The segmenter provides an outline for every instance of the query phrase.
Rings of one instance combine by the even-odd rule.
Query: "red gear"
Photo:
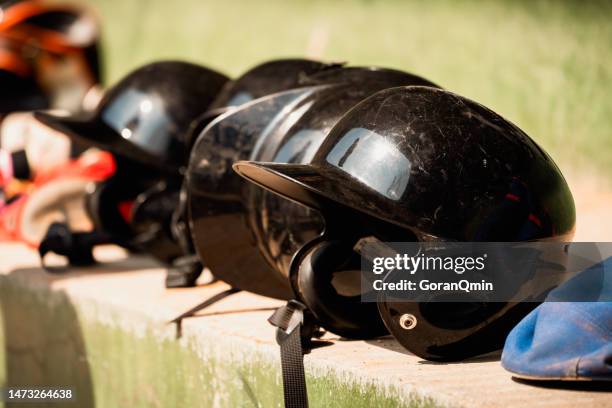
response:
[[[113,157],[109,152],[91,151],[74,160],[59,166],[49,172],[37,175],[32,183],[30,191],[19,196],[12,201],[0,207],[0,241],[21,241],[36,248],[51,222],[56,221],[58,217],[66,218],[71,222],[71,213],[78,211],[84,212],[86,208],[78,203],[78,199],[85,196],[87,187],[90,182],[101,182],[115,173],[116,165]],[[71,206],[76,203],[77,207]]]

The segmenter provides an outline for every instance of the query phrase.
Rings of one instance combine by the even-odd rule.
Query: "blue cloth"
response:
[[[502,356],[502,366],[519,377],[546,380],[605,380],[612,381],[612,287],[612,257],[607,260],[581,273],[556,290],[550,293],[546,302],[535,309],[514,328],[507,338]],[[583,291],[588,286],[589,299],[600,301],[578,302],[564,302],[559,300],[576,298],[575,290]]]

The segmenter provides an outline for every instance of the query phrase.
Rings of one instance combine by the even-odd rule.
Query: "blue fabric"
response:
[[[592,380],[605,380],[612,381],[612,300],[612,257],[581,273],[553,292],[548,296],[547,301],[535,309],[514,328],[507,338],[502,356],[503,367],[520,377],[535,379]],[[576,298],[575,290],[583,291],[588,287],[589,299],[600,301],[580,302],[564,302],[559,300]]]

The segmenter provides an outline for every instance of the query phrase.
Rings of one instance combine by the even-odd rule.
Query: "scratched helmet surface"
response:
[[[323,72],[339,65],[306,59],[277,59],[260,64],[248,70],[237,78],[226,83],[208,109],[199,116],[197,120],[193,122],[188,132],[187,145],[190,151],[197,138],[211,121],[217,117],[250,101],[279,92],[299,87],[304,80],[312,75]],[[173,215],[172,227],[174,237],[180,242],[185,252],[194,253],[194,248],[189,227],[189,214],[188,208],[189,194],[188,187],[185,182],[180,193],[180,201]],[[225,148],[232,149],[231,145]]]
[[[308,78],[305,86],[254,101],[216,120],[201,135],[195,145],[188,172],[192,234],[198,254],[215,275],[236,287],[264,295],[284,299],[291,297],[292,293],[287,270],[290,258],[302,242],[306,242],[320,233],[321,220],[318,215],[297,205],[288,206],[282,201],[250,185],[233,172],[231,166],[235,161],[251,158],[265,158],[272,161],[308,163],[329,130],[343,114],[355,104],[381,89],[413,83],[430,84],[427,80],[402,72],[382,69],[348,67],[325,71]]]
[[[307,164],[240,162],[234,166],[242,176],[274,193],[318,211],[326,222],[323,234],[305,245],[293,259],[290,270],[291,282],[302,300],[329,330],[341,333],[346,329],[336,315],[351,316],[351,309],[338,295],[351,279],[354,287],[359,285],[360,258],[353,249],[361,238],[372,236],[383,242],[420,241],[493,241],[570,240],[576,220],[573,198],[561,173],[550,157],[520,129],[480,104],[447,91],[430,87],[402,87],[381,91],[352,108],[333,128]],[[380,314],[387,328],[407,349],[424,358],[436,360],[461,359],[500,348],[507,333],[535,304],[531,303],[437,303],[395,302],[382,296],[378,303]],[[407,314],[414,316],[419,323],[409,331],[400,325],[400,317]]]

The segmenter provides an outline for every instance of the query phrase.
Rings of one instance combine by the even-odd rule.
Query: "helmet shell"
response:
[[[339,68],[309,77],[305,82],[313,85],[284,92],[254,101],[218,118],[202,133],[195,144],[187,174],[190,196],[191,231],[196,249],[203,261],[216,276],[239,288],[268,296],[285,299],[291,297],[287,266],[292,255],[302,245],[320,234],[322,230],[322,222],[318,214],[296,205],[291,206],[250,186],[230,170],[235,161],[253,158],[271,161],[308,163],[328,132],[342,115],[355,104],[381,89],[411,83],[432,84],[421,78],[397,71],[368,68]],[[325,79],[318,80],[318,75],[325,75]]]
[[[185,62],[165,61],[147,65],[131,73],[108,91],[94,113],[80,116],[62,117],[44,113],[37,113],[36,117],[45,124],[68,135],[72,140],[87,147],[95,146],[126,158],[146,167],[176,173],[187,161],[187,133],[192,122],[209,107],[215,97],[227,80],[224,75],[206,68]]]
[[[232,109],[256,99],[279,92],[303,86],[308,77],[335,67],[339,64],[331,64],[305,59],[279,59],[263,63],[252,68],[236,79],[226,83],[207,111],[202,114],[194,124],[189,133],[190,137],[189,147],[193,145],[195,139],[214,118]]]
[[[218,116],[240,105],[261,97],[294,88],[299,87],[301,82],[309,75],[327,70],[336,65],[303,59],[281,59],[267,62],[251,69],[233,81],[228,81],[207,111],[202,114],[192,125],[188,133],[188,149],[192,149],[196,139],[204,130],[208,124]],[[184,253],[191,253],[195,252],[191,237],[188,208],[189,193],[185,182],[180,193],[179,203],[172,217],[172,233],[176,241],[180,243]],[[225,146],[224,151],[233,147]]]
[[[287,106],[297,103],[315,90],[309,88],[288,91],[259,99],[224,114],[211,123],[197,139],[194,145],[186,175],[190,229],[195,249],[203,263],[219,278],[236,287],[263,295],[280,298],[289,298],[290,288],[288,282],[280,276],[274,274],[265,281],[251,277],[264,275],[260,265],[253,263],[250,256],[254,242],[244,218],[246,211],[242,194],[245,185],[232,171],[231,167],[234,161],[250,157],[256,142]]]
[[[96,186],[87,199],[88,210],[96,228],[108,234],[114,242],[129,249],[147,252],[167,263],[182,253],[178,243],[174,242],[170,228],[172,212],[178,203],[183,168],[187,160],[187,134],[193,121],[207,108],[227,80],[225,76],[209,69],[185,62],[165,61],[147,65],[131,73],[108,91],[95,112],[64,117],[38,111],[35,116],[43,123],[65,134],[73,141],[85,147],[96,147],[112,152],[117,161],[117,170],[113,176]]]
[[[308,82],[314,84],[334,83],[339,85],[322,88],[303,101],[290,112],[291,119],[283,122],[276,130],[260,141],[251,155],[250,160],[264,162],[306,164],[312,161],[318,149],[334,126],[346,112],[356,104],[381,89],[407,84],[438,87],[432,83],[420,77],[396,70],[375,68],[348,67],[324,72],[312,77]],[[319,213],[281,198],[249,183],[246,198],[249,211],[248,222],[262,254],[274,268],[288,278],[291,259],[304,244],[322,233],[324,223]]]
[[[480,104],[447,91],[430,87],[404,87],[382,91],[356,106],[336,125],[319,148],[310,164],[304,165],[268,164],[261,166],[241,166],[245,174],[255,181],[266,176],[268,186],[278,192],[317,208],[323,200],[328,200],[406,228],[422,240],[439,239],[466,241],[517,241],[572,236],[575,224],[575,207],[569,188],[562,174],[550,157],[520,129]],[[522,196],[520,211],[512,211],[511,223],[503,217],[509,194]],[[529,232],[524,225],[530,214],[536,216],[541,228]],[[286,181],[291,181],[292,191],[286,191]]]
[[[280,59],[266,62],[252,68],[233,81],[227,83],[211,106],[211,110],[222,109],[239,106],[243,104],[267,95],[297,87],[310,76],[339,66],[333,63],[329,64],[307,59]]]
[[[243,176],[275,193],[320,211],[325,219],[325,231],[316,244],[340,242],[350,247],[361,237],[374,236],[383,241],[445,240],[456,241],[489,241],[568,240],[572,238],[575,222],[574,202],[566,181],[552,159],[520,129],[480,104],[447,91],[430,87],[401,87],[381,91],[355,106],[332,128],[309,164],[238,163],[234,166]],[[402,303],[389,301],[381,295],[378,309],[388,329],[407,349],[424,358],[435,360],[457,360],[500,348],[507,333],[536,303]],[[308,252],[294,258],[291,270],[305,270],[309,276],[330,272],[314,268]],[[419,323],[409,331],[402,327],[398,318],[407,314],[414,316]],[[321,308],[335,299],[319,298]]]

